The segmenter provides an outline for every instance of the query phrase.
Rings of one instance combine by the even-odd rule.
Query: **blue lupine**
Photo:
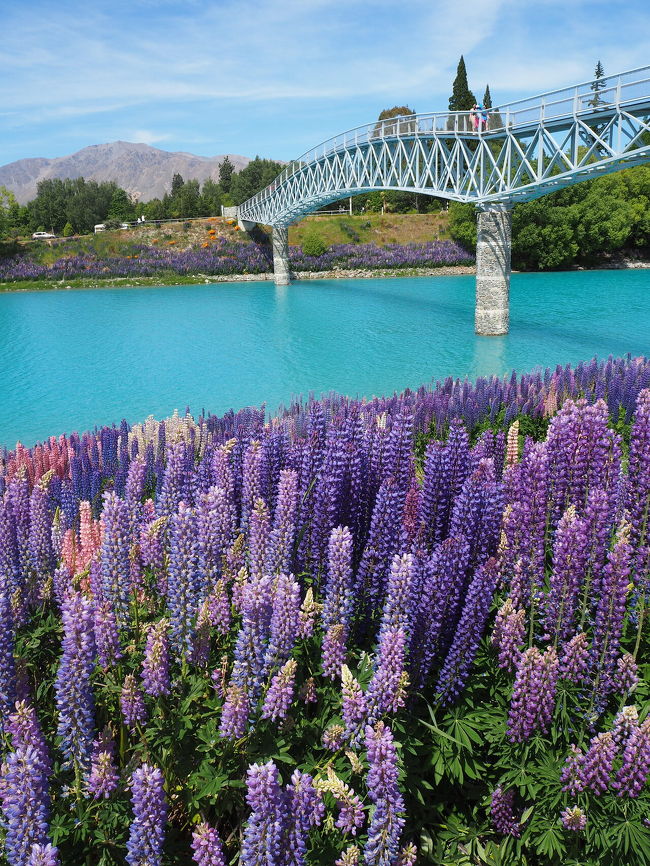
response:
[[[47,845],[48,839],[50,802],[47,780],[47,774],[40,756],[32,746],[21,746],[8,754],[0,781],[0,799],[5,819],[6,835],[4,841],[4,850],[9,866],[27,866],[32,847],[36,844]]]
[[[172,516],[170,533],[171,545],[167,585],[167,598],[170,615],[171,637],[171,645],[178,662],[184,657],[190,659],[193,649],[195,621],[201,603],[204,599],[204,587],[200,581],[196,515],[194,510],[181,501],[177,513]]]
[[[399,844],[404,822],[404,802],[398,783],[397,753],[391,731],[383,722],[379,722],[373,727],[367,726],[365,730],[365,742],[367,750],[369,767],[367,779],[368,794],[375,807],[368,830],[368,839],[364,848],[365,863],[369,866],[395,866],[399,851]]]
[[[131,780],[132,800],[134,817],[130,827],[126,860],[129,866],[161,866],[165,829],[168,807],[164,789],[164,778],[160,769],[154,766],[144,764],[134,771]]]
[[[130,624],[129,609],[131,592],[130,579],[130,559],[129,516],[127,504],[110,491],[104,495],[104,505],[101,518],[102,525],[101,570],[103,596],[111,605],[120,633],[124,632]]]

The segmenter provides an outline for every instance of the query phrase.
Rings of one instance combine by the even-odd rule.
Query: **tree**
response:
[[[260,191],[270,184],[284,168],[282,164],[256,156],[241,172],[233,174],[230,193],[235,204],[240,204]]]
[[[234,171],[234,166],[227,154],[219,167],[219,183],[224,192],[229,193],[231,188],[232,178]]]
[[[222,202],[222,187],[221,182],[217,183],[211,177],[204,181],[201,192],[202,208],[202,214],[206,216],[217,215],[220,213],[220,209]]]
[[[607,82],[604,76],[604,68],[600,60],[598,60],[594,72],[594,80],[591,85],[591,89],[594,94],[588,104],[590,107],[595,108],[604,103],[600,91],[606,88]]]
[[[170,193],[172,198],[175,198],[180,191],[184,185],[184,181],[182,177],[179,173],[175,173],[172,178],[171,193]]]
[[[401,118],[408,117],[416,114],[415,110],[406,105],[401,106],[395,106],[389,109],[385,109],[381,111],[378,118],[378,122],[373,131],[373,138],[376,134],[385,136],[399,134],[403,134],[414,131],[415,127],[415,121],[411,120],[401,121],[393,123],[386,123],[387,120],[400,117]]]
[[[4,239],[9,233],[11,226],[11,212],[17,205],[14,194],[4,186],[0,186],[0,240]]]
[[[107,217],[123,221],[129,221],[133,219],[135,214],[133,203],[124,189],[116,188],[112,196]]]
[[[470,111],[476,103],[476,97],[469,89],[465,64],[462,54],[457,69],[457,73],[452,86],[452,94],[449,100],[449,111]]]
[[[492,100],[490,91],[489,84],[487,84],[485,90],[482,103],[484,108],[488,109],[492,108]]]

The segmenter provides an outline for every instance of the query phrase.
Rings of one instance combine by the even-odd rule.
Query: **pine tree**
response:
[[[230,192],[232,181],[232,177],[234,170],[234,166],[227,154],[224,159],[220,164],[219,171],[219,183],[223,191],[227,193]]]
[[[591,85],[591,90],[593,91],[594,95],[589,102],[589,106],[594,108],[604,103],[604,101],[601,96],[600,91],[604,89],[607,85],[604,72],[604,68],[599,59],[596,65],[594,73],[594,79]]]
[[[452,95],[449,100],[449,111],[470,111],[476,103],[476,97],[469,89],[465,64],[463,56],[461,55],[452,89]]]
[[[487,83],[483,98],[483,106],[486,110],[492,108],[492,100],[489,85]]]

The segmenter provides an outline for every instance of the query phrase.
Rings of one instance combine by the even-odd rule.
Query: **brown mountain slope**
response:
[[[23,204],[35,197],[39,181],[52,178],[74,178],[82,176],[87,180],[114,181],[132,195],[143,201],[162,196],[170,190],[173,174],[178,173],[186,180],[196,178],[202,182],[210,177],[218,181],[219,167],[225,156],[204,157],[182,152],[169,152],[144,144],[119,141],[90,146],[70,155],[51,159],[43,158],[24,159],[0,166],[0,184],[13,192],[19,202]],[[247,157],[229,154],[229,158],[237,171],[245,167],[250,161]]]

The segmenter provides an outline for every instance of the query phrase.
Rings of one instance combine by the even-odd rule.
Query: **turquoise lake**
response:
[[[161,418],[189,406],[194,414],[265,403],[270,412],[295,395],[335,391],[353,396],[384,394],[451,376],[471,378],[576,362],[596,356],[650,353],[650,270],[514,274],[511,287],[511,332],[503,338],[478,338],[473,331],[475,281],[472,276],[349,280],[300,281],[279,289],[271,282],[240,283],[159,288],[16,293],[0,295],[0,443],[12,446],[18,439],[28,446],[49,436],[127,419],[136,423],[151,414]]]

